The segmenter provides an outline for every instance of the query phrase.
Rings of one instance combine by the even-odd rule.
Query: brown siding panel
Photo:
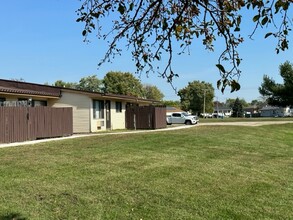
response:
[[[166,128],[166,110],[165,106],[153,106],[149,105],[151,106],[127,106],[125,115],[126,121],[126,128],[129,129],[153,129]]]
[[[39,106],[40,107],[0,107],[0,143],[8,143],[26,141],[31,140],[35,140],[41,138],[59,137],[64,136],[68,136],[73,134],[73,129],[72,108],[55,108]]]

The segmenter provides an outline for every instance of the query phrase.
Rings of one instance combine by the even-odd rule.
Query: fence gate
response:
[[[166,107],[164,106],[155,106],[149,105],[151,106],[127,106],[125,115],[126,119],[126,128],[129,129],[153,129],[166,128]]]
[[[41,106],[37,107],[0,107],[0,143],[6,143],[19,142],[44,138],[67,136],[73,135],[73,117],[72,108],[56,108]]]

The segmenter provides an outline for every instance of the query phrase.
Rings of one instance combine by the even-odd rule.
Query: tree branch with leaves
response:
[[[293,0],[236,0],[234,1],[228,0],[120,0],[84,0],[81,6],[77,11],[78,17],[77,21],[85,23],[84,29],[82,33],[86,41],[89,34],[96,30],[99,39],[108,40],[109,47],[99,65],[108,61],[111,62],[114,57],[121,54],[124,47],[130,49],[137,69],[137,73],[141,74],[144,70],[147,75],[151,72],[157,72],[161,77],[166,78],[168,82],[172,85],[173,79],[179,75],[173,71],[172,65],[175,53],[179,54],[189,52],[189,48],[196,39],[201,40],[206,49],[212,51],[214,50],[214,41],[218,38],[223,38],[225,43],[225,47],[220,55],[216,65],[220,74],[220,78],[217,82],[217,85],[223,92],[227,86],[231,86],[231,91],[235,91],[241,89],[238,80],[241,73],[240,67],[241,58],[238,52],[237,48],[245,40],[241,34],[242,16],[243,11],[250,10],[255,13],[252,19],[254,27],[252,34],[248,37],[252,38],[258,28],[266,28],[270,26],[274,27],[276,31],[265,33],[265,38],[272,36],[277,39],[276,52],[288,49],[289,43],[288,37],[292,24],[292,19],[288,16],[293,14],[289,12]],[[167,63],[161,70],[156,63],[161,62],[163,56],[167,56]],[[103,26],[110,17],[113,19],[111,28]],[[180,51],[174,51],[174,44],[180,43]],[[122,39],[126,39],[126,45],[118,46]],[[281,21],[278,25],[275,20]]]

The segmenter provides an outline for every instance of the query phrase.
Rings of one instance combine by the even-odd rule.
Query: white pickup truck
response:
[[[167,115],[166,119],[167,125],[176,124],[187,124],[185,125],[197,124],[198,122],[199,121],[197,116],[188,114],[189,113],[183,112],[175,112],[170,115]]]

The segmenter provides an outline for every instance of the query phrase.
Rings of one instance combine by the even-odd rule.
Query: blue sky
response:
[[[130,52],[125,50],[122,56],[115,58],[112,63],[105,63],[98,69],[97,65],[107,48],[106,42],[98,41],[93,34],[90,38],[91,43],[84,43],[81,33],[83,25],[75,22],[77,18],[76,11],[82,2],[76,0],[16,0],[12,1],[3,1],[1,5],[0,22],[1,31],[0,40],[0,79],[23,79],[28,82],[38,83],[42,84],[47,82],[51,84],[58,80],[70,82],[78,82],[80,78],[95,74],[102,79],[107,72],[112,71],[135,72],[135,66],[130,57]],[[223,95],[216,87],[216,82],[220,76],[215,66],[222,42],[219,38],[215,43],[216,49],[214,53],[206,51],[200,43],[193,44],[190,55],[175,56],[173,70],[181,76],[174,81],[174,86],[178,89],[185,87],[191,81],[198,80],[212,83],[215,88],[216,99],[223,102],[228,98],[243,98],[247,101],[259,98],[258,88],[265,73],[279,82],[283,82],[279,75],[279,65],[287,60],[293,63],[293,56],[292,43],[290,49],[277,55],[274,51],[276,41],[269,39],[263,40],[264,31],[259,29],[253,41],[246,36],[253,31],[253,27],[251,23],[244,24],[244,30],[245,43],[238,48],[243,60],[241,64],[242,74],[240,78],[241,90],[231,94],[228,88]],[[143,74],[140,82],[158,86],[165,96],[165,100],[179,100],[171,86],[163,79],[154,74],[147,77]],[[293,43],[292,32],[289,41]]]

